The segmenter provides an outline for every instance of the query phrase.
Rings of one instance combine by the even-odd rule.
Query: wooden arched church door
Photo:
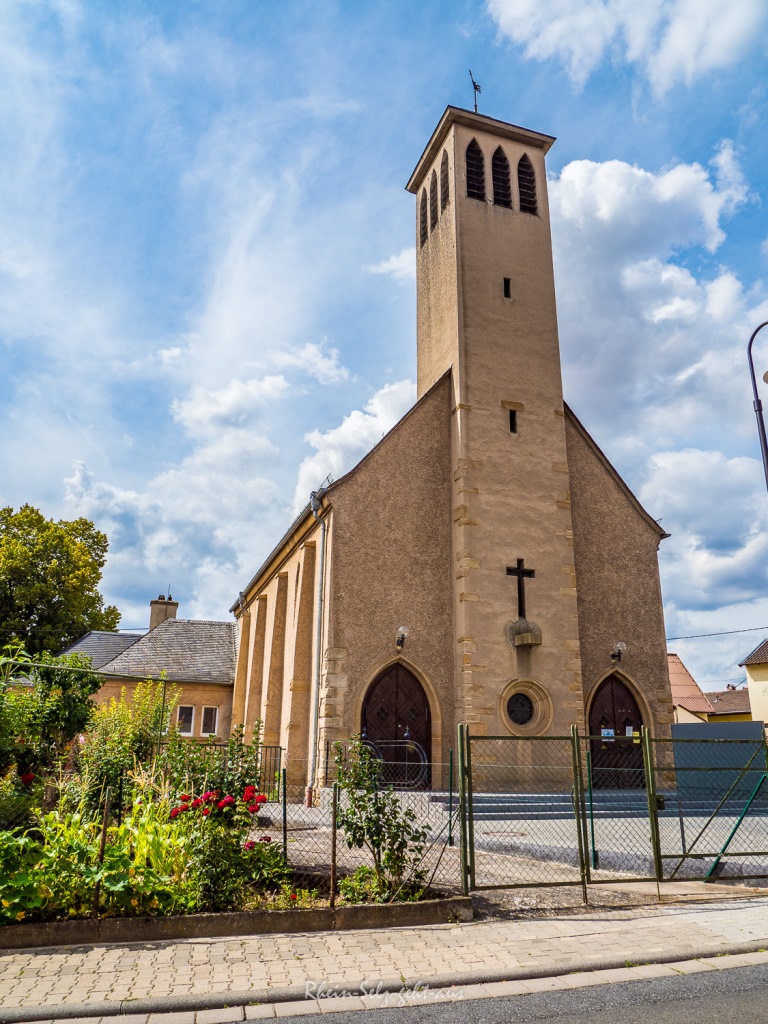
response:
[[[396,664],[381,672],[371,684],[363,704],[361,719],[361,737],[374,748],[384,763],[384,780],[401,788],[429,788],[431,772],[431,717],[429,703],[425,692],[418,680],[404,665]]]
[[[595,694],[590,708],[589,721],[592,784],[594,788],[631,789],[644,788],[645,782],[641,736],[643,718],[637,701],[628,686],[617,675],[610,675],[602,683]]]

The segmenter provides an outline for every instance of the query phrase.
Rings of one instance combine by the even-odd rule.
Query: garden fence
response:
[[[472,736],[466,724],[459,727],[458,748],[463,874],[463,890],[578,885],[585,891],[588,883],[609,884],[634,880],[677,881],[692,880],[754,880],[768,878],[768,748],[764,737],[745,739],[653,739],[647,730],[628,736],[580,736],[575,727],[567,737]]]

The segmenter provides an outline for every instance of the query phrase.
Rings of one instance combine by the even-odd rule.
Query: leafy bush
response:
[[[266,835],[250,838],[257,811],[266,798],[258,794],[254,786],[245,787],[239,800],[210,791],[195,799],[183,793],[184,800],[172,807],[167,791],[157,792],[148,776],[138,778],[132,804],[120,824],[108,827],[103,861],[99,863],[101,821],[89,811],[86,799],[74,811],[61,807],[39,816],[34,835],[0,832],[0,923],[25,920],[87,917],[93,912],[97,884],[99,888],[99,912],[102,916],[187,913],[196,911],[242,909],[259,893],[279,889],[289,878],[281,848]]]
[[[428,833],[418,826],[415,811],[403,806],[391,788],[381,788],[381,762],[358,738],[354,738],[345,754],[340,745],[336,745],[335,756],[338,783],[341,795],[337,820],[349,848],[365,849],[370,853],[372,877],[365,872],[356,873],[347,880],[347,893],[365,896],[366,900],[381,902],[413,898],[425,881],[425,873],[421,867]],[[339,886],[343,894],[344,879]]]
[[[179,689],[164,682],[149,680],[139,682],[130,698],[124,686],[119,696],[96,709],[77,758],[77,767],[86,780],[89,803],[94,807],[100,804],[107,786],[112,786],[113,805],[117,801],[121,782],[136,766],[150,764],[157,754],[160,738],[167,727],[173,709],[178,701]],[[130,804],[130,793],[124,793],[125,803]]]
[[[20,777],[29,773],[38,774],[55,766],[65,755],[74,738],[88,726],[96,708],[93,696],[101,686],[101,678],[90,670],[90,659],[80,655],[55,656],[45,653],[30,658],[17,641],[0,649],[0,772],[14,765]]]
[[[168,781],[172,790],[202,792],[214,789],[231,792],[242,792],[249,783],[261,785],[259,777],[261,754],[260,735],[261,723],[256,721],[250,743],[246,744],[243,726],[235,726],[225,747],[210,740],[207,744],[183,738],[174,730],[163,745],[158,762],[159,769]]]
[[[247,785],[239,799],[216,790],[207,791],[195,798],[192,793],[181,793],[179,804],[169,813],[178,823],[179,831],[191,839],[194,855],[198,897],[198,909],[216,911],[240,909],[246,902],[250,890],[254,888],[261,890],[278,886],[288,879],[288,870],[280,847],[268,834],[250,838],[259,809],[266,801],[266,797],[257,793],[255,785]]]

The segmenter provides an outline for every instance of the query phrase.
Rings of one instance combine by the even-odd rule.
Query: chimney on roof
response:
[[[171,594],[169,592],[167,600],[164,594],[159,595],[157,599],[150,602],[150,614],[149,629],[150,631],[167,619],[176,618],[178,606],[178,602],[174,601]]]

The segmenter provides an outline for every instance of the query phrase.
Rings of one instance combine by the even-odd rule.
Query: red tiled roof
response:
[[[746,713],[751,714],[751,709],[748,689],[745,687],[740,689],[710,692],[709,696],[713,709],[714,714],[725,714]]]
[[[679,706],[692,713],[711,713],[715,710],[707,697],[700,688],[676,653],[668,653],[668,662],[670,681],[674,706]]]
[[[765,664],[768,663],[768,639],[763,641],[740,663],[740,667],[747,665]]]

